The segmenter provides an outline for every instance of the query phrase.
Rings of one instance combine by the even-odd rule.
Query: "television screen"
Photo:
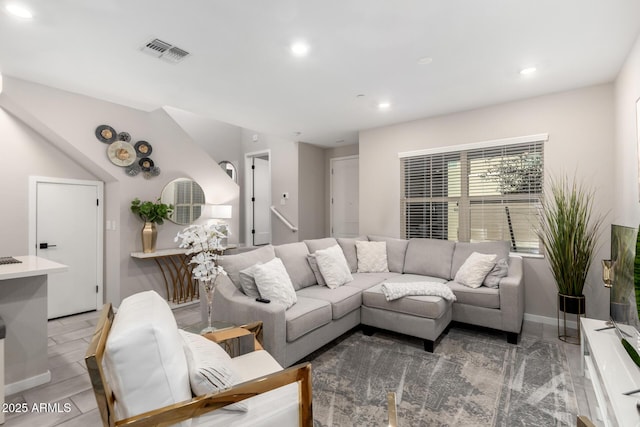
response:
[[[610,291],[610,318],[618,325],[619,330],[628,334],[637,335],[640,331],[640,323],[638,315],[634,282],[634,266],[636,247],[637,229],[618,225],[612,225],[611,234],[611,258],[613,266],[613,279]]]

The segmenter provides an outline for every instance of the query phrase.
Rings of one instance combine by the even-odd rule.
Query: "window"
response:
[[[544,167],[543,143],[547,138],[546,134],[456,147],[456,150],[430,150],[400,154],[402,191],[401,196],[402,235],[406,238],[422,237],[471,242],[510,240],[512,252],[539,253],[540,244],[535,232],[538,211],[543,195],[543,183]]]

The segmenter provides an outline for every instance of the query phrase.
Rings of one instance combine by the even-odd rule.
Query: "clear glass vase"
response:
[[[212,332],[216,330],[216,328],[212,326],[212,311],[213,299],[215,288],[215,281],[210,282],[201,282],[201,286],[202,290],[201,294],[205,295],[207,306],[207,326],[201,332],[201,334]]]

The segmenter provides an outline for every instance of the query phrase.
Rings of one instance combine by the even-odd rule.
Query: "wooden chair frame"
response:
[[[113,306],[109,303],[104,306],[93,336],[85,357],[86,364],[104,427],[129,426],[141,427],[146,426],[167,426],[208,413],[223,407],[295,382],[299,382],[299,426],[313,426],[311,367],[310,363],[303,363],[275,373],[242,383],[221,392],[194,397],[193,399],[167,406],[125,419],[116,420],[114,409],[115,398],[107,380],[103,367],[103,359],[107,339],[114,317]]]

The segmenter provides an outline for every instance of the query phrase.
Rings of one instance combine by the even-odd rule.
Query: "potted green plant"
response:
[[[151,253],[155,251],[157,236],[157,231],[156,224],[163,224],[164,220],[169,218],[173,210],[173,205],[163,204],[159,198],[156,202],[148,201],[141,202],[137,197],[131,203],[130,210],[144,221],[142,232],[143,253]]]
[[[560,181],[551,180],[551,194],[543,200],[539,226],[536,232],[542,243],[558,290],[558,305],[559,311],[578,315],[585,314],[585,300],[583,292],[588,272],[593,260],[600,236],[600,231],[603,221],[603,215],[594,215],[593,210],[594,192],[586,189],[584,185],[564,177]],[[558,335],[561,339],[567,335],[560,335],[560,327]]]

